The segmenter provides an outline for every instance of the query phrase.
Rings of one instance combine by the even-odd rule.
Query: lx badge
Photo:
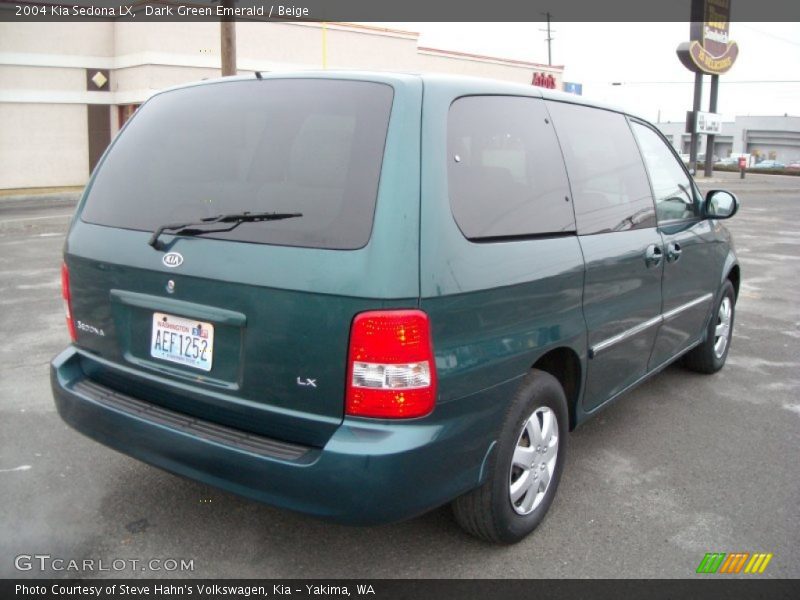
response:
[[[301,377],[297,377],[297,385],[302,386],[308,386],[316,388],[316,379],[305,378],[307,379],[301,381]]]

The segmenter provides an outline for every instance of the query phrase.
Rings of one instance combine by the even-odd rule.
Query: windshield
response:
[[[391,87],[380,83],[326,79],[257,79],[191,87],[160,94],[141,106],[100,167],[80,218],[89,223],[151,232],[163,224],[197,220],[221,214],[252,212],[302,213],[304,218],[266,222],[244,223],[231,231],[213,233],[203,237],[272,244],[339,249],[363,248],[370,236],[393,92]]]

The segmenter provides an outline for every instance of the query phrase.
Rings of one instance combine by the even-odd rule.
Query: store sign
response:
[[[700,134],[719,135],[722,133],[722,120],[721,115],[713,113],[703,112],[698,112],[695,123],[696,123],[696,133]]]
[[[556,89],[556,80],[553,75],[548,73],[534,72],[532,80],[532,85],[545,88],[552,89]]]
[[[699,112],[686,111],[686,133],[692,133],[712,135],[720,135],[722,132],[722,119],[721,115],[714,113],[697,111]]]
[[[678,57],[684,65],[691,71],[715,75],[723,74],[731,68],[738,55],[738,47],[737,43],[729,39],[729,23],[731,4],[731,0],[692,0],[691,12],[692,20],[690,31],[690,41],[681,43],[677,50]]]

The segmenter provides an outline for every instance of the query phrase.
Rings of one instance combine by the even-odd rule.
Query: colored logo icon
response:
[[[773,553],[752,553],[736,552],[734,553],[706,553],[700,564],[697,568],[696,573],[701,574],[763,574],[769,563],[773,557]]]

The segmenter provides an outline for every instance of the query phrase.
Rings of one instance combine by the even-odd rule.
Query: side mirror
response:
[[[739,208],[739,202],[737,198],[733,193],[723,190],[710,190],[706,195],[704,207],[704,215],[706,218],[721,219],[726,219],[735,215]]]

